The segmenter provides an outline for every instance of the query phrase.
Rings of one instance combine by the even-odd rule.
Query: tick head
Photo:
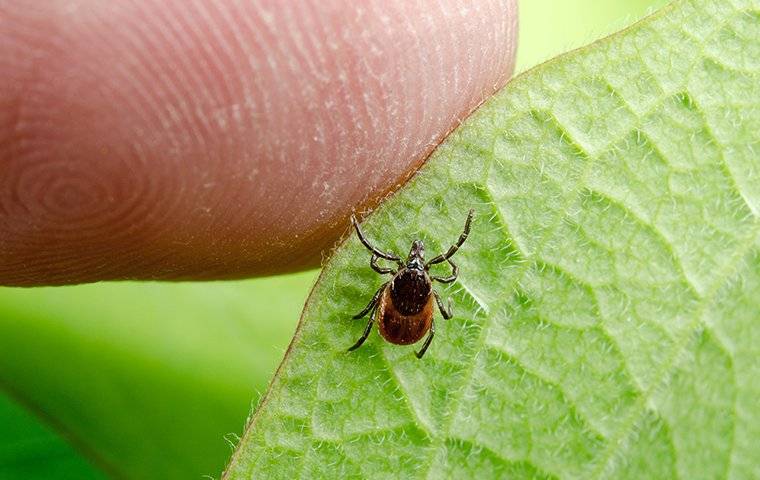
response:
[[[406,267],[412,269],[424,269],[424,243],[420,240],[415,240],[412,244],[408,258]]]

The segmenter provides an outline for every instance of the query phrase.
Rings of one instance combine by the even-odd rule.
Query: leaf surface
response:
[[[471,237],[455,258],[461,269],[459,282],[438,290],[454,302],[454,319],[437,319],[436,337],[423,360],[416,360],[412,348],[387,344],[374,332],[366,344],[352,354],[345,351],[360,335],[366,321],[351,319],[384,280],[369,269],[369,255],[353,234],[332,256],[308,300],[295,340],[225,473],[228,479],[267,478],[751,478],[760,476],[760,411],[756,405],[760,394],[760,95],[760,1],[718,1],[679,1],[622,33],[556,59],[521,76],[485,104],[442,144],[412,181],[366,220],[365,231],[380,248],[406,254],[413,238],[423,239],[431,257],[456,240],[469,207],[477,211]]]

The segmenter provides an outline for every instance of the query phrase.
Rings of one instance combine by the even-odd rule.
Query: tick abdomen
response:
[[[378,325],[381,335],[388,341],[395,344],[405,345],[414,343],[421,339],[430,328],[433,310],[433,300],[430,281],[425,272],[413,269],[402,269],[393,279],[385,290],[380,301],[378,313]]]
[[[430,294],[418,313],[409,315],[404,315],[400,313],[393,303],[392,295],[390,285],[385,291],[378,305],[378,329],[382,337],[391,343],[399,345],[407,345],[415,343],[422,338],[430,328],[432,322],[433,306],[433,296]]]
[[[430,299],[432,286],[429,278],[425,271],[413,269],[402,269],[392,280],[389,287],[391,299],[395,308],[403,315],[413,315],[421,312]]]

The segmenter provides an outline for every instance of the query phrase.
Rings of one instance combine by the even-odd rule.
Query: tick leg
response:
[[[437,291],[433,290],[434,295],[439,309],[444,319],[449,319],[453,317],[451,306],[451,299],[448,300],[448,308],[445,307]]]
[[[394,261],[401,266],[402,264],[400,257],[392,253],[387,253],[382,251],[371,245],[364,235],[355,216],[351,215],[351,220],[356,230],[358,236],[363,245],[375,255],[381,258],[389,260]]]
[[[457,242],[449,248],[447,252],[435,257],[426,263],[425,268],[427,269],[431,265],[444,262],[454,255],[468,237],[470,230],[471,222],[474,214],[474,210],[470,208],[465,224],[464,229]]]
[[[452,283],[457,279],[458,275],[458,269],[457,265],[453,263],[450,259],[446,259],[452,268],[452,272],[450,276],[446,277],[431,276],[431,279],[443,283]]]
[[[435,324],[432,320],[431,327],[429,333],[422,346],[420,350],[415,354],[418,359],[421,359],[425,353],[432,341],[435,331]]]
[[[364,317],[377,303],[380,296],[385,288],[389,282],[385,282],[387,283],[382,284],[378,290],[377,290],[368,304],[362,311],[352,317],[354,319],[358,319]]]
[[[373,254],[371,258],[370,264],[373,270],[381,274],[395,273],[394,269],[390,267],[382,267],[377,264],[377,261],[379,257],[377,255]]]
[[[356,343],[347,350],[350,352],[360,347],[365,341],[368,337],[371,331],[374,322],[377,309],[375,308],[372,312],[369,320],[362,335]]]

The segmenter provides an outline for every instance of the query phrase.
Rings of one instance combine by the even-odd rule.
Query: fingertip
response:
[[[0,116],[0,219],[3,249],[0,253],[0,283],[34,285],[130,278],[170,279],[221,278],[278,273],[317,265],[322,254],[344,230],[347,217],[358,227],[353,208],[369,209],[409,177],[447,132],[510,77],[514,64],[516,1],[440,1],[424,3],[385,1],[282,2],[273,10],[260,3],[137,0],[127,3],[80,0],[67,8],[18,3],[8,7],[9,28],[2,31],[2,70],[14,73],[0,80],[3,101]]]

